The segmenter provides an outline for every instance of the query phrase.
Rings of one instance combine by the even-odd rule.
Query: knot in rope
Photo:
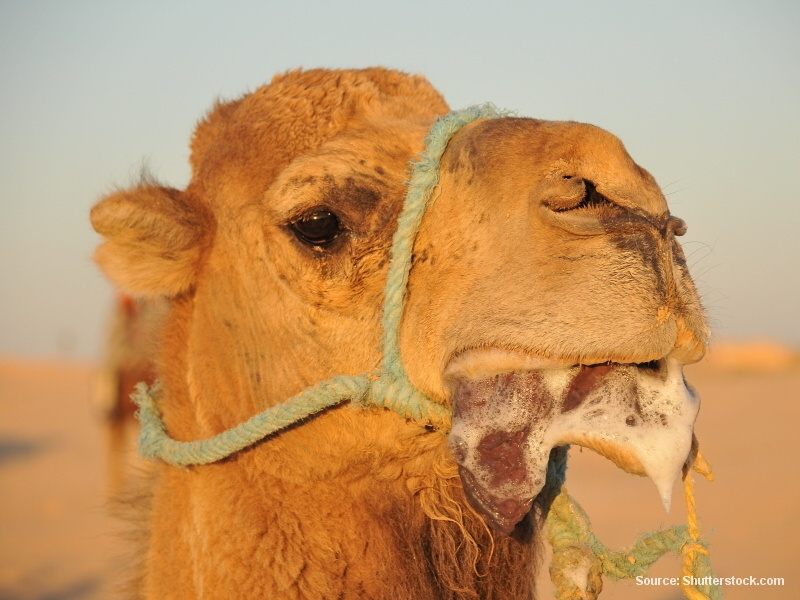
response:
[[[445,434],[449,432],[451,425],[451,415],[449,409],[443,405],[433,401],[413,386],[408,379],[393,373],[383,371],[377,378],[370,382],[369,390],[360,403],[365,407],[374,407],[383,408],[393,411],[403,418],[440,431]]]

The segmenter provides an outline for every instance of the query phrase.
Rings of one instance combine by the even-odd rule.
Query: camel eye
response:
[[[552,201],[548,203],[548,208],[556,212],[562,213],[572,211],[577,211],[583,209],[592,209],[607,212],[618,207],[597,191],[595,186],[591,181],[578,179],[577,182],[582,182],[584,189],[583,195],[564,199],[559,201]],[[571,176],[564,176],[563,179],[568,180],[574,179]]]
[[[342,227],[338,218],[335,214],[325,209],[314,209],[290,224],[290,228],[299,240],[308,245],[319,247],[325,246],[331,243],[339,236],[342,231]]]

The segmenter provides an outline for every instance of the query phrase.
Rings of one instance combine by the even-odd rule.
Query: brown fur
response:
[[[207,438],[333,375],[363,373],[379,364],[381,306],[391,238],[402,203],[408,162],[419,151],[433,118],[449,110],[441,97],[424,79],[381,69],[290,72],[239,100],[217,106],[198,127],[192,142],[193,179],[185,191],[147,185],[103,199],[92,212],[93,225],[108,238],[96,258],[113,282],[136,293],[172,297],[158,361],[165,392],[161,408],[170,435],[183,441]],[[152,502],[144,524],[149,534],[139,596],[145,598],[527,598],[533,595],[536,548],[534,517],[524,519],[510,538],[491,533],[467,503],[443,436],[388,412],[343,406],[329,411],[219,463],[185,470],[159,464],[154,475]],[[615,138],[599,130],[553,125],[550,137],[531,132],[531,121],[505,125],[476,124],[455,139],[443,162],[442,192],[421,230],[402,332],[402,353],[412,380],[436,400],[449,402],[441,373],[448,356],[466,347],[501,343],[550,356],[651,358],[669,353],[685,333],[685,347],[703,346],[704,329],[694,326],[690,285],[681,271],[652,275],[664,266],[663,244],[649,231],[667,209],[651,178],[631,161]],[[611,231],[642,230],[658,257],[597,240],[588,255],[621,257],[606,268],[602,258],[586,259],[601,275],[573,280],[557,274],[557,265],[580,259],[579,244],[560,234],[558,258],[549,260],[519,219],[517,200],[544,194],[563,199],[561,174],[591,177],[598,191],[631,208],[647,225],[633,221]],[[583,335],[576,297],[562,316],[551,293],[563,281],[603,296],[595,304],[627,298],[632,302],[622,332],[608,337],[591,318]],[[547,271],[543,284],[530,286],[546,300],[530,326],[493,294],[515,286],[507,261],[531,260],[532,277]],[[319,206],[335,211],[346,231],[325,249],[309,247],[294,236],[289,224]],[[524,143],[553,161],[532,169],[524,161],[516,166],[517,180],[491,171],[504,156],[483,155],[492,137],[511,141],[509,157]],[[571,148],[597,145],[609,159],[599,166]],[[512,304],[535,306],[539,300],[523,289]],[[671,314],[657,323],[654,312],[662,306]],[[515,214],[510,230],[495,228]],[[498,207],[497,198],[512,202],[513,209]],[[492,247],[508,254],[502,259],[492,255]],[[623,272],[638,283],[628,287]]]

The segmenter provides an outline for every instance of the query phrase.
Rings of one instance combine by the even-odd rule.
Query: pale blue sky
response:
[[[673,212],[690,224],[684,246],[718,338],[769,336],[800,346],[800,203],[797,190],[800,171],[800,5],[797,1],[709,2],[603,1],[381,2],[46,2],[0,1],[0,355],[97,357],[112,292],[89,260],[98,239],[87,222],[89,207],[105,192],[134,180],[143,162],[164,182],[181,187],[188,181],[188,140],[194,125],[216,98],[233,98],[268,81],[277,72],[298,67],[356,67],[383,65],[426,75],[456,109],[485,100],[532,117],[588,121],[618,134],[636,161],[652,172],[667,193]]]

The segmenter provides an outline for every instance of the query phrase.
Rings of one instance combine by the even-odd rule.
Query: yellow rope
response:
[[[695,586],[688,583],[695,574],[695,561],[698,554],[710,556],[707,548],[699,543],[699,529],[694,492],[694,483],[691,469],[696,471],[712,482],[714,478],[711,466],[701,454],[695,437],[693,441],[693,455],[692,468],[685,471],[684,478],[684,492],[687,509],[687,527],[690,538],[695,543],[687,543],[681,548],[682,558],[682,575],[680,584],[685,597],[691,600],[709,600],[709,596],[699,591]]]

